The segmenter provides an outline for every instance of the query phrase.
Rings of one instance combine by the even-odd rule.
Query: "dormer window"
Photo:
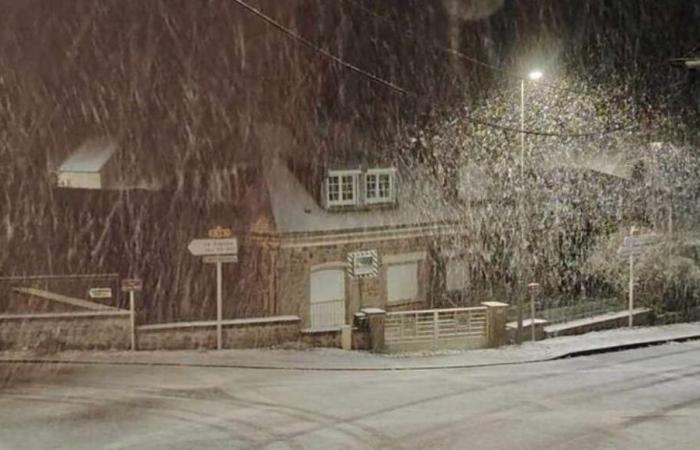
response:
[[[368,169],[365,175],[365,199],[367,203],[386,203],[394,201],[394,169]]]
[[[355,205],[358,201],[358,176],[361,171],[354,170],[352,171],[330,171],[327,178],[327,184],[326,188],[328,206],[334,206]]]

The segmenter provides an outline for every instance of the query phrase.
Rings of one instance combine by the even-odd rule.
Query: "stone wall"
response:
[[[54,314],[14,315],[0,315],[0,349],[33,349],[49,351],[57,351],[67,349],[77,349],[81,350],[96,349],[128,349],[130,345],[130,316],[128,312],[112,312],[108,313],[76,313]]]
[[[341,330],[329,330],[327,331],[311,332],[307,331],[303,332],[301,336],[302,343],[312,347],[320,347],[341,348]]]
[[[545,327],[545,332],[548,337],[579,335],[594,331],[600,331],[619,328],[624,328],[628,326],[629,320],[627,313],[624,311],[605,315],[595,318],[576,320],[562,324],[554,325],[550,327]],[[652,311],[645,308],[638,308],[634,313],[634,326],[645,326],[651,324],[653,315]]]
[[[269,318],[229,320],[225,321],[222,330],[222,348],[249,348],[268,347],[294,341],[298,341],[300,337],[300,321],[298,317],[273,317]],[[150,325],[137,327],[137,349],[142,350],[214,349],[216,349],[216,322],[207,322],[196,322]]]
[[[314,270],[326,268],[345,268],[348,253],[365,250],[377,250],[380,262],[379,274],[374,278],[352,279],[346,274],[345,280],[346,310],[347,323],[351,323],[353,314],[366,306],[393,309],[420,309],[429,307],[431,265],[429,254],[432,238],[428,237],[417,237],[399,238],[395,235],[388,235],[383,238],[367,239],[361,242],[356,242],[349,239],[339,243],[332,243],[331,239],[342,240],[338,238],[328,237],[328,243],[317,240],[313,242],[297,242],[292,245],[282,245],[276,256],[275,270],[277,275],[275,294],[275,314],[289,314],[298,315],[302,321],[302,328],[310,328],[310,273]],[[384,257],[415,253],[424,252],[426,257],[418,262],[418,298],[413,302],[408,302],[394,307],[386,305],[387,294],[386,265],[383,261]]]

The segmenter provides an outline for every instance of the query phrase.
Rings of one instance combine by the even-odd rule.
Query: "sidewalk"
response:
[[[527,342],[520,346],[509,346],[497,349],[401,354],[375,354],[357,351],[344,351],[337,349],[281,350],[262,349],[210,351],[69,351],[43,356],[30,351],[10,351],[0,352],[0,362],[11,363],[45,363],[189,366],[254,369],[302,370],[325,371],[410,370],[422,370],[442,368],[462,368],[499,365],[534,363],[605,351],[694,339],[700,339],[700,322],[667,326],[628,328],[589,333],[584,335],[553,338],[533,343]]]

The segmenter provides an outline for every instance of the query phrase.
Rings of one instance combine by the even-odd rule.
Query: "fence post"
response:
[[[486,334],[487,344],[488,348],[493,348],[505,345],[507,341],[506,324],[506,309],[509,304],[498,302],[484,302],[481,304],[487,308],[486,313],[487,330]]]
[[[136,334],[136,321],[134,291],[132,290],[129,291],[130,313],[130,317],[131,339],[131,351],[137,351]]]
[[[439,334],[439,315],[438,311],[434,311],[433,314],[433,350],[437,350],[438,348]]]

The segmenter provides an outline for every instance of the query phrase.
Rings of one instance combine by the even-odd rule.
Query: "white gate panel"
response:
[[[345,324],[345,271],[340,269],[331,269],[329,270],[320,270],[311,273],[310,282],[310,316],[312,329],[319,329],[337,327]]]
[[[385,327],[385,343],[389,351],[408,351],[432,349],[434,350],[448,348],[478,348],[486,346],[486,307],[474,307],[470,308],[459,308],[392,312],[386,314]]]

